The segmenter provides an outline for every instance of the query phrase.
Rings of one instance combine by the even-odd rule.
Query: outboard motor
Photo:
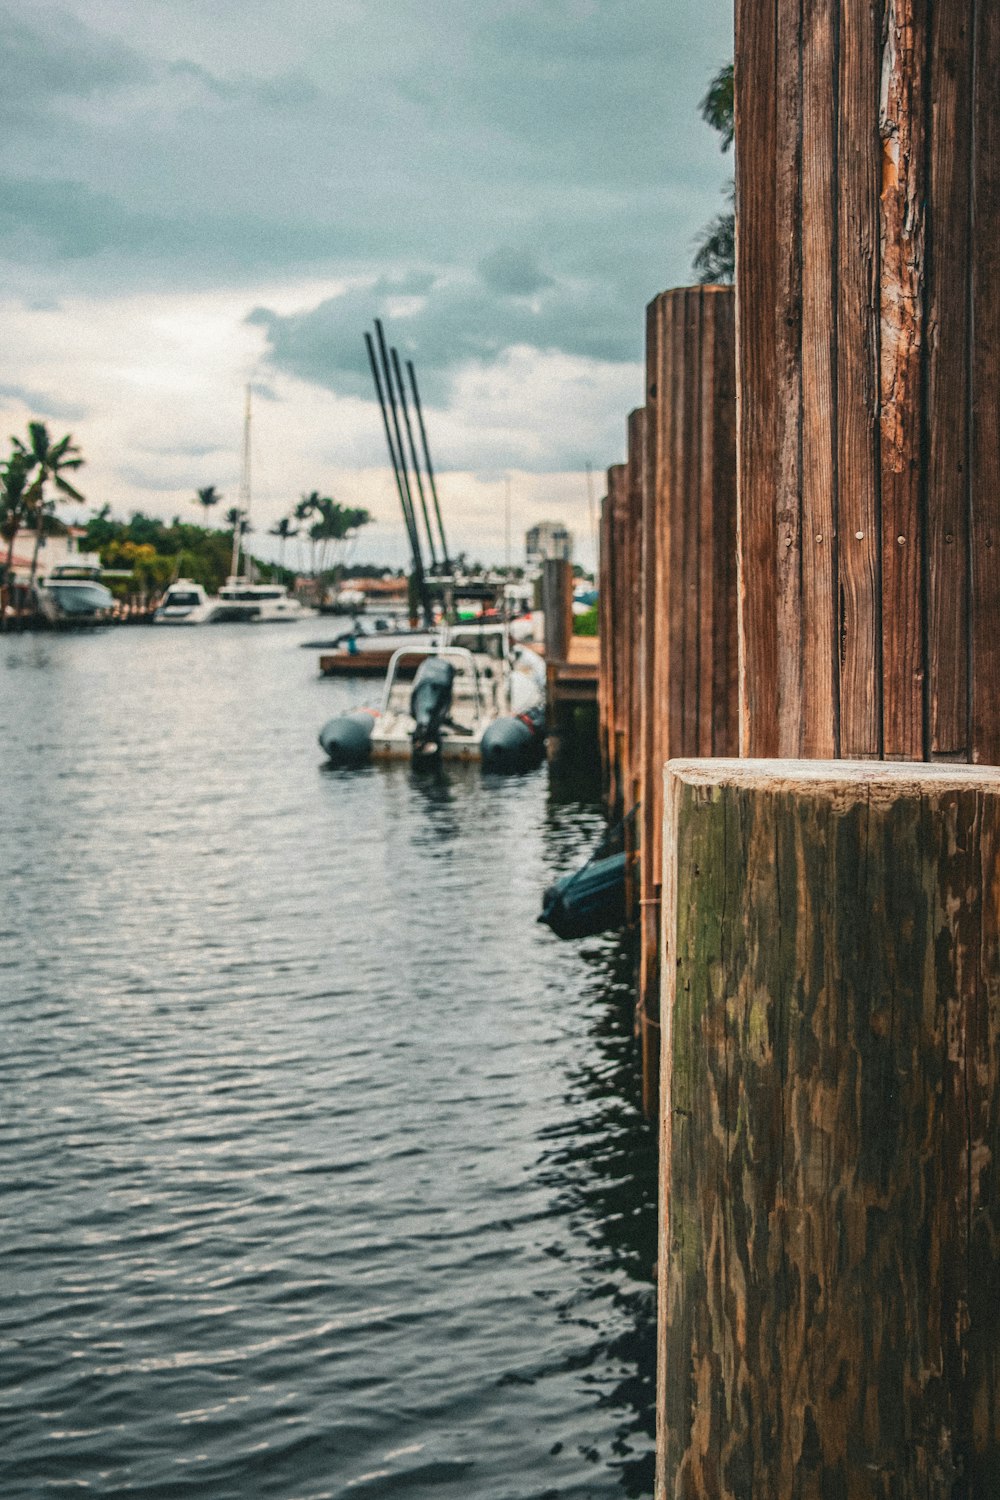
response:
[[[319,742],[333,764],[340,766],[357,766],[367,760],[371,747],[371,738],[377,713],[372,709],[360,709],[329,720],[320,731]]]
[[[410,712],[415,721],[412,739],[414,753],[426,753],[440,749],[440,730],[447,721],[452,701],[452,690],[456,669],[453,664],[438,656],[429,656],[421,663],[415,678],[410,701]]]
[[[519,714],[500,718],[488,725],[482,737],[481,752],[483,769],[496,772],[509,772],[527,769],[539,763],[544,752],[545,730],[545,708],[536,706]]]

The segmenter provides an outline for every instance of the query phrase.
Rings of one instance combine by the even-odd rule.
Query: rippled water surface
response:
[[[591,849],[601,824],[594,804],[557,798],[548,771],[492,782],[470,767],[429,776],[390,766],[349,773],[326,770],[315,737],[322,720],[367,689],[316,679],[315,625],[161,630],[140,627],[66,637],[0,637],[2,900],[0,907],[0,1492],[5,1499],[70,1494],[225,1497],[619,1497],[651,1494],[654,1216],[652,1142],[638,1115],[625,960],[614,938],[562,945],[535,922],[541,889]]]

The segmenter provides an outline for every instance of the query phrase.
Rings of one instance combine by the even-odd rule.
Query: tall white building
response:
[[[573,535],[562,522],[543,520],[528,530],[525,535],[526,566],[529,570],[540,567],[543,562],[548,559],[572,561],[573,549]]]

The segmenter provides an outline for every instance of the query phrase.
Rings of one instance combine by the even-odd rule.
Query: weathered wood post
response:
[[[688,1500],[799,1496],[992,1500],[1000,1489],[1000,771],[963,766],[711,760],[671,763],[667,775],[664,927],[667,946],[661,1154],[662,1203],[658,1497]]]
[[[598,682],[598,732],[603,784],[608,811],[614,807],[616,790],[614,783],[614,667],[612,590],[614,538],[612,533],[610,500],[606,495],[600,505],[598,537],[598,641],[599,659]]]
[[[572,633],[573,574],[571,563],[561,559],[545,559],[542,566],[541,585],[541,603],[544,619],[544,639],[547,685],[547,716],[550,739],[549,754],[557,753],[564,727],[563,717],[565,709],[559,702],[557,691],[558,669],[568,658]]]
[[[572,632],[572,612],[573,578],[571,565],[562,559],[547,559],[543,562],[542,583],[542,608],[544,616],[545,658],[549,661],[563,661],[567,660]]]
[[[621,470],[609,471],[609,491],[613,482],[620,498],[623,537],[622,602],[622,662],[625,679],[623,714],[625,729],[623,745],[623,841],[626,858],[626,912],[629,925],[634,927],[640,916],[640,835],[639,808],[642,796],[641,775],[641,651],[645,413],[642,408],[631,411],[627,420],[627,461]]]
[[[641,531],[642,566],[638,604],[639,655],[638,800],[642,803],[640,843],[640,961],[638,1019],[642,1041],[644,1106],[655,1115],[659,1068],[659,941],[662,852],[662,773],[665,760],[678,755],[729,755],[737,752],[737,664],[734,302],[732,288],[704,286],[672,290],[659,295],[647,308],[646,357],[646,404]]]
[[[1000,6],[980,0],[736,0],[737,253],[742,701],[742,747],[745,754],[1000,761],[1000,112],[995,105],[1000,63]]]

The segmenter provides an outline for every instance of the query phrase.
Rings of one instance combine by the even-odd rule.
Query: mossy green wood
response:
[[[665,929],[659,1441],[658,1494],[662,1497],[846,1497],[991,1497],[1000,1494],[1000,1211],[997,1177],[1000,1136],[1000,771],[871,764],[703,761],[671,763],[667,772],[664,875]]]

